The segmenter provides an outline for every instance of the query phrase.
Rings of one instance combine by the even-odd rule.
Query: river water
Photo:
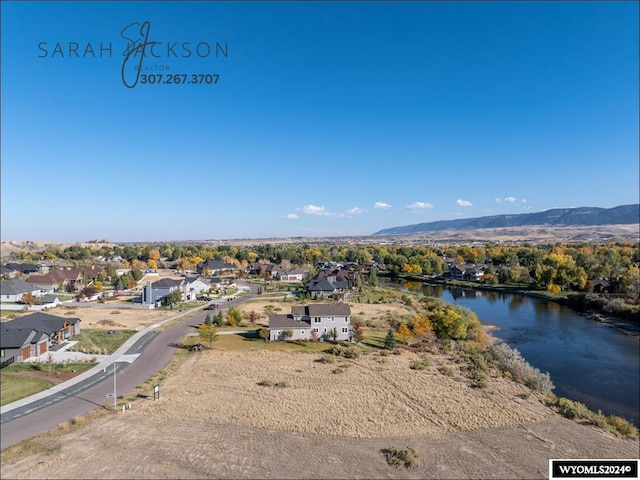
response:
[[[469,309],[477,314],[482,323],[494,325],[499,328],[492,334],[518,350],[529,363],[543,372],[549,372],[555,387],[554,394],[584,403],[593,411],[601,410],[605,414],[618,415],[640,426],[640,399],[639,380],[640,376],[639,329],[631,324],[631,334],[622,332],[608,325],[591,319],[577,313],[569,308],[553,302],[521,295],[409,283],[404,288],[428,296],[432,296]]]

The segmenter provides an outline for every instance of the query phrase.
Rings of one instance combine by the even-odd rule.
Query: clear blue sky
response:
[[[439,220],[582,206],[610,207],[639,202],[638,2],[277,2],[242,3],[220,2],[2,2],[2,103],[1,240],[83,241],[104,238],[111,241],[140,241],[353,235],[369,235],[383,228]],[[158,42],[142,62],[147,74],[179,75],[220,74],[218,84],[138,84],[130,89],[141,50],[131,52],[123,80],[122,69],[127,42],[136,39],[149,21],[148,42]],[[68,50],[75,41],[77,55]]]

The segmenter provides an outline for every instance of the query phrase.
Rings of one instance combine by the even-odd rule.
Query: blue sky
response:
[[[369,235],[383,228],[439,220],[582,206],[610,207],[638,202],[638,2],[244,2],[8,2],[2,2],[1,240],[83,241],[104,238],[111,241],[152,241],[309,236]],[[145,75],[180,75],[219,75],[217,83],[176,84],[133,84],[136,73],[131,67],[141,60]],[[122,69],[127,43],[143,36],[148,25],[146,56],[132,48],[123,79]]]

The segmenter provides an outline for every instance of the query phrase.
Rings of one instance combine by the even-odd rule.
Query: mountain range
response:
[[[450,230],[468,230],[488,228],[518,227],[531,226],[589,226],[635,224],[640,223],[640,203],[609,208],[587,207],[550,209],[542,212],[519,214],[506,214],[464,219],[444,220],[389,228],[380,230],[372,235],[397,235]]]

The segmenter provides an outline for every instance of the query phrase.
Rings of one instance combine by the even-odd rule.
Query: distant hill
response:
[[[490,228],[536,226],[590,226],[636,224],[640,223],[640,204],[620,206],[608,209],[595,207],[563,208],[534,213],[518,214],[507,214],[465,219],[446,220],[388,228],[378,231],[372,235],[397,235],[450,230],[468,230]]]

